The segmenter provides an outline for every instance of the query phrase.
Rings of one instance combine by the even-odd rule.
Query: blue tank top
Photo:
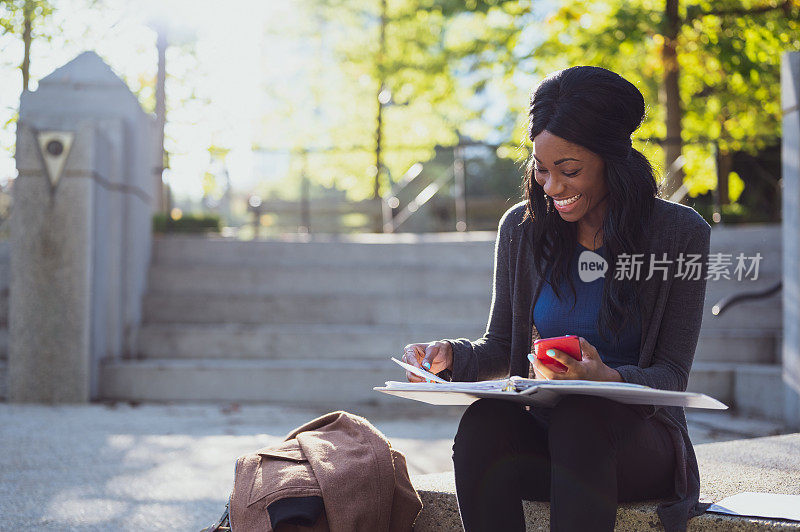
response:
[[[576,301],[566,279],[562,283],[559,287],[563,301],[558,299],[549,283],[543,283],[534,308],[533,321],[542,338],[572,334],[584,337],[587,341],[595,347],[604,363],[613,368],[618,366],[638,363],[641,338],[641,316],[637,313],[633,320],[628,322],[622,331],[618,343],[610,330],[606,332],[609,342],[603,339],[598,330],[598,320],[601,303],[605,277],[600,277],[590,282],[581,281],[578,269],[580,253],[589,249],[578,243],[570,265],[570,273],[576,293]],[[593,251],[606,259],[605,245]],[[609,268],[604,275],[614,274]]]

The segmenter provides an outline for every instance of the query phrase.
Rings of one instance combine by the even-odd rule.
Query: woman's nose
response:
[[[562,184],[558,180],[551,177],[546,182],[543,187],[544,192],[549,196],[554,197],[559,197],[563,189]]]

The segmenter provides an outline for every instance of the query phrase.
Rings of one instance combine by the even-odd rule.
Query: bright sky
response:
[[[156,35],[151,26],[156,19],[166,20],[174,29],[174,43],[194,44],[195,58],[180,49],[169,49],[167,59],[167,73],[183,79],[183,83],[168,78],[167,87],[168,104],[167,149],[171,154],[171,170],[167,176],[177,195],[197,198],[202,194],[201,177],[210,168],[207,147],[213,143],[232,148],[226,161],[235,187],[248,188],[254,182],[252,146],[255,128],[265,107],[263,86],[269,74],[287,66],[290,56],[279,53],[294,36],[274,31],[275,26],[291,27],[295,18],[302,16],[292,2],[274,2],[254,0],[237,0],[235,9],[219,9],[226,4],[204,0],[103,0],[106,7],[96,11],[87,10],[84,0],[55,0],[58,10],[46,27],[60,29],[49,42],[44,39],[35,40],[32,52],[30,89],[35,90],[37,81],[85,50],[94,50],[135,88],[149,78],[155,78],[157,66]],[[16,112],[21,88],[21,72],[14,68],[22,58],[22,43],[18,36],[0,36],[0,120],[4,123]],[[12,152],[2,151],[0,155],[0,180],[16,175]],[[7,147],[14,143],[14,128],[4,128],[0,135],[0,146]],[[190,101],[192,90],[197,100]]]

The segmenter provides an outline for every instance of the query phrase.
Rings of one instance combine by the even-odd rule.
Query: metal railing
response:
[[[314,183],[306,173],[306,158],[311,154],[324,157],[328,152],[363,151],[368,147],[360,146],[335,147],[295,150],[286,153],[301,158],[300,193],[297,200],[272,200],[252,194],[247,210],[253,221],[242,225],[245,240],[250,232],[271,234],[281,232],[309,233],[323,231],[327,233],[350,232],[383,232],[390,233],[398,231],[464,231],[468,229],[467,207],[469,206],[469,229],[486,230],[486,216],[493,217],[492,227],[496,228],[496,216],[503,214],[502,206],[512,197],[486,190],[485,179],[475,181],[484,189],[467,197],[467,164],[474,160],[489,167],[494,159],[479,149],[474,154],[472,148],[484,148],[496,152],[500,145],[462,139],[457,145],[437,146],[435,156],[429,160],[412,164],[396,182],[388,172],[378,172],[388,178],[391,186],[387,193],[363,201],[348,201],[344,190],[335,187],[329,190]],[[396,146],[392,148],[406,150],[420,146]],[[266,148],[259,148],[264,152],[279,152]],[[264,215],[264,224],[258,221]]]
[[[398,195],[421,175],[422,163],[416,163],[406,174],[412,173],[413,177],[403,179],[385,196],[381,198],[383,221],[383,232],[388,233],[393,233],[415,213],[438,193],[440,189],[454,177],[454,169],[450,168],[429,184],[411,200],[407,204],[404,208],[395,214],[394,210],[399,208],[400,202]]]
[[[686,163],[686,158],[682,155],[681,155],[673,161],[663,179],[659,187],[659,195],[675,173],[680,172]],[[683,200],[688,192],[688,189],[684,183],[682,183],[679,188],[672,193],[668,199],[672,202],[679,203]]]
[[[453,164],[432,181],[400,210],[396,212],[400,205],[399,197],[403,191],[415,182],[422,174],[424,168],[422,163],[418,162],[414,164],[381,200],[381,207],[383,219],[383,233],[393,233],[441,190],[452,178],[454,182],[454,191],[456,222],[456,231],[462,232],[467,230],[466,207],[466,178],[465,165],[461,145],[453,147]]]
[[[746,291],[724,297],[714,304],[711,311],[713,316],[718,316],[735,305],[745,301],[762,299],[770,296],[782,290],[782,280],[762,290]]]

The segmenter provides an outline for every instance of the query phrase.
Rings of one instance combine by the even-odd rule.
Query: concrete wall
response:
[[[783,325],[784,331],[783,354],[783,376],[786,383],[786,422],[800,430],[800,350],[800,112],[797,107],[800,102],[800,52],[784,53],[781,72],[783,121],[782,148],[783,253]]]
[[[14,185],[14,207],[11,220],[11,273],[9,331],[8,393],[11,401],[56,402],[81,402],[96,396],[99,361],[104,358],[118,358],[134,351],[141,315],[141,303],[150,256],[153,172],[156,167],[152,118],[143,112],[131,91],[96,54],[87,51],[40,81],[38,91],[22,94],[17,132],[17,167],[19,175]],[[75,136],[59,181],[44,169],[48,155],[41,150],[36,136],[48,131],[61,131]]]

